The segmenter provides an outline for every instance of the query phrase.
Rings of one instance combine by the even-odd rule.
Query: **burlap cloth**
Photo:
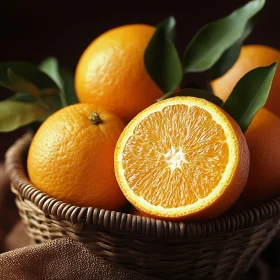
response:
[[[58,239],[45,244],[35,245],[31,245],[29,238],[26,234],[24,226],[20,220],[17,211],[14,201],[14,197],[10,190],[8,179],[4,172],[3,164],[0,163],[0,280],[11,280],[15,279],[24,280],[66,280],[70,279],[81,280],[87,280],[91,279],[102,280],[142,280],[153,279],[142,275],[132,270],[130,270],[112,264],[102,258],[98,257],[93,254],[81,243],[71,238]]]
[[[113,265],[103,259],[92,254],[79,242],[70,238],[63,238],[45,244],[28,246],[5,253],[0,256],[0,279],[24,279],[31,280],[44,279],[48,280],[59,279],[115,279],[124,280],[128,279],[135,280],[139,280],[150,279],[130,270]]]

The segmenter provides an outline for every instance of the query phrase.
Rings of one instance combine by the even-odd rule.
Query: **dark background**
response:
[[[26,60],[36,64],[48,56],[54,56],[59,60],[60,64],[68,68],[74,73],[76,65],[80,56],[90,42],[100,34],[116,26],[133,23],[144,23],[154,25],[168,16],[173,15],[177,22],[177,31],[176,44],[180,54],[197,30],[205,24],[231,13],[235,9],[248,2],[244,0],[228,0],[163,1],[92,1],[88,2],[82,1],[71,1],[9,0],[0,0],[0,62],[15,60]],[[254,31],[245,43],[255,43],[268,45],[280,49],[280,36],[278,20],[280,16],[280,0],[267,0],[265,7],[262,11]],[[10,133],[0,133],[0,161],[2,160],[7,149],[24,130],[20,130]],[[7,92],[0,88],[0,99],[7,97]]]

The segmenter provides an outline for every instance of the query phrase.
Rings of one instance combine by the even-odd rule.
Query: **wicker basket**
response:
[[[226,215],[220,218],[199,222],[171,222],[89,207],[82,208],[58,201],[44,194],[31,184],[27,177],[25,168],[26,154],[31,139],[31,135],[24,135],[6,152],[6,169],[10,177],[12,190],[16,196],[16,202],[21,216],[27,227],[28,233],[35,243],[40,243],[59,238],[69,236],[82,242],[95,253],[113,262],[135,270],[147,275],[168,279],[213,279],[218,280],[235,279],[247,272],[252,263],[276,234],[280,227],[280,197],[258,207],[239,213]]]

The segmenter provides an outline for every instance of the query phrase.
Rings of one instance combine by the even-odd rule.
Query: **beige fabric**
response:
[[[4,172],[3,164],[0,163],[0,279],[11,280],[40,280],[73,280],[88,280],[92,279],[97,280],[142,280],[151,279],[135,272],[112,264],[102,258],[96,256],[89,251],[82,243],[70,238],[55,240],[46,244],[36,245],[31,245],[30,240],[27,235],[23,223],[20,221],[14,201],[14,197],[10,190],[8,179]]]
[[[143,276],[131,270],[113,265],[101,258],[94,255],[81,243],[70,238],[61,239],[55,240],[46,244],[36,245],[26,247],[14,250],[0,255],[0,279],[15,279],[24,280],[22,279],[32,280],[45,279],[43,280],[65,279],[73,279],[86,280],[90,279],[101,280],[109,279],[128,280],[139,280],[152,279]]]
[[[22,221],[20,221],[15,224],[15,225],[11,230],[5,237],[4,244],[4,250],[5,252],[20,248],[25,247],[23,246],[31,245],[31,241],[26,232],[26,228]]]

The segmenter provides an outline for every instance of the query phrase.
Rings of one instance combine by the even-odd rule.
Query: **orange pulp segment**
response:
[[[203,218],[214,217],[225,211],[236,201],[246,184],[249,166],[249,154],[247,145],[243,134],[235,121],[220,108],[206,100],[192,97],[176,97],[158,102],[149,107],[136,116],[125,128],[118,141],[115,151],[115,174],[121,189],[126,197],[137,209],[152,216],[175,219],[186,218],[192,216]]]

